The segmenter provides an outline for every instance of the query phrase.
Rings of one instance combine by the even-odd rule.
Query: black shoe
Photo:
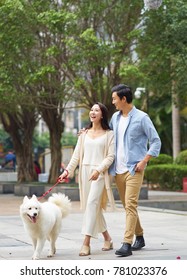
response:
[[[140,250],[143,246],[144,248],[145,244],[144,237],[142,236],[137,236],[135,241],[132,247],[130,248],[133,250]]]
[[[131,244],[127,243],[123,243],[122,247],[114,253],[117,255],[119,255],[124,257],[132,255],[131,246]]]

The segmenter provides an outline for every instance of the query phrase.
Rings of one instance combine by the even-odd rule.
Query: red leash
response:
[[[58,178],[56,183],[48,190],[40,197],[37,199],[40,200],[52,191],[53,188],[59,183],[60,183],[60,182],[59,178]],[[67,178],[65,176],[64,180],[66,181]]]
[[[41,199],[51,192],[54,187],[59,183],[61,182],[59,178],[58,178],[56,183],[47,191],[40,197],[37,199],[40,200]],[[64,181],[62,182],[67,182],[68,178],[67,178],[69,174],[68,170],[66,169],[63,170],[66,171],[67,174],[66,175],[63,179]]]
[[[57,178],[57,182],[48,190],[40,197],[37,199],[40,200],[52,191],[52,189],[60,182]]]

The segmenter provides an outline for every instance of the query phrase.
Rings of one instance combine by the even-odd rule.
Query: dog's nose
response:
[[[34,213],[35,218],[37,215],[37,213]]]

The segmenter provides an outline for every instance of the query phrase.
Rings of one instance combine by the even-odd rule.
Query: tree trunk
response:
[[[179,104],[178,100],[178,96],[176,93],[175,87],[175,83],[173,80],[172,85],[172,130],[173,148],[173,159],[175,159],[179,153],[181,149],[180,138],[180,117],[179,108],[178,104]]]
[[[36,181],[37,179],[37,175],[34,169],[33,159],[32,144],[32,137],[31,133],[33,134],[33,131],[29,134],[25,137],[24,141],[21,143],[17,141],[13,141],[17,143],[14,145],[16,153],[16,157],[18,166],[18,181],[19,183],[24,182],[29,182]]]
[[[18,168],[18,183],[25,182],[29,182],[34,181],[37,179],[33,164],[32,145],[32,140],[34,129],[36,125],[36,120],[34,112],[23,111],[25,112],[21,112],[12,114],[1,114],[2,123],[6,132],[9,133],[12,139],[15,152],[16,156],[16,160]]]
[[[52,184],[54,184],[56,181],[59,175],[61,164],[61,157],[62,159],[61,152],[61,138],[64,127],[64,125],[62,121],[62,112],[57,109],[44,109],[41,111],[42,115],[42,116],[48,127],[50,135],[50,140],[51,160],[51,165],[50,169],[48,182]]]
[[[60,131],[56,131],[55,127],[50,133],[50,140],[51,158],[51,164],[49,178],[49,182],[52,183],[56,182],[57,179],[59,175],[61,164],[61,133],[58,132]]]

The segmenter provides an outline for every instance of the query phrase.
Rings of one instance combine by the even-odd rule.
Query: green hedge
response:
[[[184,151],[181,151],[178,155],[175,160],[175,164],[178,164],[183,165],[187,164],[187,150],[182,150]]]
[[[149,167],[150,165],[165,164],[172,164],[173,162],[173,157],[169,155],[165,154],[161,154],[157,157],[152,157],[149,162]]]
[[[183,178],[187,176],[187,167],[186,165],[168,164],[160,164],[156,165],[148,165],[145,171],[145,179],[152,185],[156,185],[162,190],[171,190],[169,191],[182,190],[183,188]]]

